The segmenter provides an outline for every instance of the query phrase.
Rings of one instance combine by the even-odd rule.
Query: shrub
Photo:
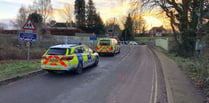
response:
[[[25,47],[25,43],[23,41],[19,41],[17,38],[19,37],[15,35],[2,35],[1,33],[0,38],[0,42],[1,40],[0,47],[0,60],[15,60],[13,59],[20,60],[27,59],[27,48]],[[47,39],[47,40],[32,42],[32,45],[30,51],[30,58],[33,59],[40,59],[44,52],[52,45],[59,44],[59,43],[52,39]]]

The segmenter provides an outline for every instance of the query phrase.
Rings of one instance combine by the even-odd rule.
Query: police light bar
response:
[[[78,45],[82,45],[82,43],[80,42],[69,42],[66,44],[73,44]]]

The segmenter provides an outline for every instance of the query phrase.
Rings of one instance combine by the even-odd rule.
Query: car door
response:
[[[82,51],[83,63],[84,68],[85,67],[89,66],[88,58],[87,51],[84,46],[81,46],[80,49]]]
[[[95,61],[95,57],[93,55],[93,50],[88,47],[85,47],[86,51],[87,51],[88,61],[91,66],[94,62]]]
[[[74,52],[76,55],[78,59],[79,64],[80,63],[83,63],[83,58],[82,54],[83,52],[81,48],[80,47],[76,47],[78,48],[75,48]]]

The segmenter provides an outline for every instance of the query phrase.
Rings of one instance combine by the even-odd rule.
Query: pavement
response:
[[[202,93],[196,88],[194,86],[191,81],[182,71],[178,66],[176,62],[165,55],[161,49],[157,48],[153,49],[153,50],[158,57],[161,63],[162,68],[165,80],[167,95],[167,97],[168,103],[204,103],[204,99]]]

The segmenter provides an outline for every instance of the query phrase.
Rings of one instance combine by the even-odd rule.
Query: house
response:
[[[149,33],[152,35],[159,36],[163,36],[161,35],[167,32],[165,28],[162,26],[158,27],[154,27],[149,30]]]
[[[51,35],[67,36],[75,36],[76,33],[83,33],[85,32],[80,29],[73,27],[68,23],[55,23],[54,25],[50,25],[47,30],[49,31]]]
[[[73,27],[68,24],[64,23],[54,23],[54,25],[50,25],[50,27],[48,27],[48,30],[54,39],[59,42],[63,43],[76,42],[80,42],[89,46],[92,46],[93,45],[91,41],[90,40],[90,35],[91,37],[92,33],[86,33],[80,29]]]

